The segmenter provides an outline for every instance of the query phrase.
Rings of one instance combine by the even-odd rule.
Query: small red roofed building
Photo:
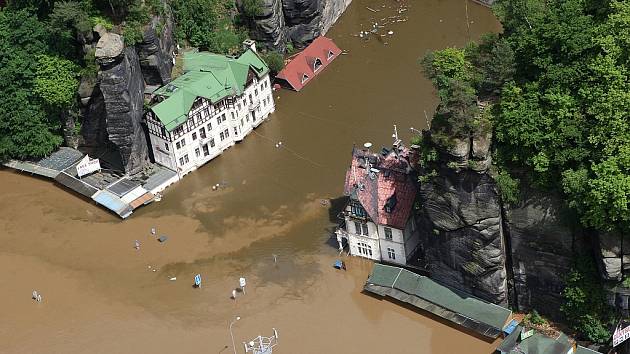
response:
[[[337,232],[337,239],[341,248],[345,239],[349,247],[349,254],[375,260],[405,265],[419,245],[419,232],[416,226],[413,210],[417,189],[410,162],[414,154],[397,139],[391,150],[384,148],[378,153],[371,152],[369,148],[361,149],[353,148],[351,165],[346,174],[344,194],[349,196],[349,201],[343,213],[345,224]]]
[[[342,51],[335,44],[332,40],[324,36],[320,36],[314,40],[311,44],[298,54],[293,57],[283,70],[280,71],[276,77],[276,81],[283,87],[290,88],[296,91],[299,91],[316,76],[320,74],[330,63],[340,55]]]

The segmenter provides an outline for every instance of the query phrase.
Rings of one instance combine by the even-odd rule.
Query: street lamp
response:
[[[236,354],[235,344],[234,343],[234,339],[232,331],[232,328],[233,324],[241,319],[240,316],[238,316],[230,323],[229,328],[230,333],[232,342],[233,353]]]

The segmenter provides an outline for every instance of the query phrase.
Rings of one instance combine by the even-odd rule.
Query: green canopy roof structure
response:
[[[363,290],[382,296],[388,296],[432,313],[438,316],[463,326],[489,338],[497,338],[511,314],[510,310],[444,286],[424,276],[419,275],[402,268],[380,264],[375,264]]]
[[[540,333],[536,331],[530,336],[526,337],[525,339],[521,339],[521,334],[525,329],[520,325],[497,347],[497,352],[504,354],[568,354],[572,347],[568,337],[564,333],[560,333],[557,338],[552,338]]]
[[[239,96],[243,94],[247,82],[248,74],[251,69],[259,79],[269,72],[269,68],[256,52],[248,48],[239,58],[234,58],[207,52],[187,52],[183,54],[184,68],[184,74],[155,91],[154,95],[161,96],[166,99],[154,105],[151,109],[168,131],[172,131],[188,119],[188,114],[197,98],[202,97],[214,103],[231,96]]]

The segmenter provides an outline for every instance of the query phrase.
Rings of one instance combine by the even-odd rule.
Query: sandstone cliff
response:
[[[142,123],[145,85],[162,85],[170,81],[174,45],[172,18],[168,16],[164,18],[154,17],[145,29],[142,41],[131,47],[124,45],[122,36],[114,33],[109,33],[103,28],[98,26],[94,29],[92,42],[85,42],[85,50],[95,50],[95,58],[100,68],[97,78],[83,77],[78,91],[82,115],[81,139],[79,147],[82,151],[101,158],[109,167],[131,174],[141,171],[148,158],[148,147]]]
[[[305,46],[318,36],[325,34],[341,15],[352,0],[263,0],[263,12],[253,20],[250,33],[253,39],[259,41],[261,45],[269,48],[284,51],[289,40],[297,49]]]
[[[505,217],[503,226],[510,253],[509,263],[511,267],[512,278],[510,283],[514,286],[510,289],[513,293],[512,304],[520,311],[529,311],[533,309],[557,319],[561,317],[560,307],[563,302],[561,293],[565,286],[564,277],[569,273],[577,252],[590,249],[580,230],[570,225],[570,220],[575,220],[573,213],[564,206],[560,197],[554,194],[543,193],[523,186],[520,200],[517,205],[504,205]]]
[[[437,176],[421,184],[420,191],[421,210],[419,216],[419,222],[426,265],[433,279],[475,295],[490,302],[507,305],[507,279],[500,199],[494,181],[484,166],[489,166],[490,160],[488,137],[466,140],[454,140],[451,148],[441,150]]]

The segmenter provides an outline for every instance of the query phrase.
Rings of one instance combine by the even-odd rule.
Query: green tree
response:
[[[604,343],[609,340],[611,334],[607,329],[612,324],[613,316],[612,310],[608,305],[595,266],[591,257],[582,257],[577,260],[567,277],[566,282],[566,286],[562,294],[565,301],[561,308],[570,326],[579,332],[581,337],[588,340],[599,343]]]
[[[43,101],[35,92],[34,88],[38,72],[38,64],[37,57],[50,52],[48,44],[50,40],[48,28],[33,15],[31,11],[25,9],[17,10],[7,8],[0,10],[0,98],[0,159],[40,157],[49,153],[62,143],[59,134],[60,123],[57,116],[50,116],[47,111],[42,105]]]
[[[275,51],[271,51],[266,53],[262,54],[262,58],[266,63],[269,67],[272,72],[277,74],[277,73],[283,69],[284,65],[284,58],[282,54]]]
[[[54,56],[44,55],[37,55],[38,64],[34,88],[34,92],[41,97],[45,104],[56,109],[64,109],[71,105],[75,98],[78,82],[77,76],[78,68],[75,64],[68,60]]]
[[[243,0],[242,5],[243,13],[246,17],[251,18],[255,18],[253,17],[260,16],[263,12],[263,5],[262,0]]]

